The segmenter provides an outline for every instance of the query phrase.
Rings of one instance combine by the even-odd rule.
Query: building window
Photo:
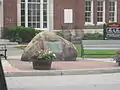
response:
[[[97,1],[97,21],[98,23],[102,23],[105,22],[105,1],[101,0]]]
[[[47,13],[48,7],[48,2],[47,1],[49,0],[21,0],[21,25],[27,27],[39,28],[43,29],[47,28],[48,20],[47,21],[48,15],[48,11]]]
[[[25,26],[25,0],[21,0],[21,26]]]
[[[110,0],[109,3],[109,21],[112,22],[116,22],[117,20],[117,12],[116,8],[117,2],[116,0]]]
[[[89,23],[93,24],[93,1],[91,0],[86,0],[85,3],[85,24],[89,24]]]

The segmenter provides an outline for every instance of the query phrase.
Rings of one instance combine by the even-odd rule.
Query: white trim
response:
[[[84,0],[87,1],[91,1],[91,22],[85,22],[86,27],[88,25],[94,25],[93,22],[93,17],[94,19],[93,12],[93,0]]]
[[[50,15],[50,0],[47,0],[47,29],[50,30],[49,22],[50,20],[49,21]]]
[[[117,0],[115,0],[115,14],[114,19],[115,17],[115,22],[117,22]]]
[[[25,26],[28,27],[28,0],[25,0]]]
[[[17,0],[17,26],[20,26],[21,24],[21,0]]]
[[[105,0],[103,0],[103,23],[105,23]]]
[[[53,0],[47,0],[49,1],[48,4],[49,5],[48,12],[49,10],[48,15],[49,19],[47,20],[49,20],[48,25],[49,27],[48,28],[49,30],[53,30],[53,24],[54,20],[53,17],[54,17],[53,13],[54,13]]]
[[[92,0],[91,5],[91,22],[93,25],[93,17],[94,19],[93,13],[93,8],[94,10],[93,5],[94,7],[93,2],[93,0]]]
[[[106,22],[97,22],[97,25],[102,25]]]
[[[41,13],[40,18],[40,29],[43,29],[43,0],[41,0],[40,11],[40,15]]]
[[[101,22],[97,22],[97,25],[101,25],[105,23],[105,0],[96,0],[99,1],[103,1],[103,21]]]
[[[50,29],[44,28],[35,28],[33,29],[40,30],[48,30]]]
[[[44,4],[43,0],[41,0],[41,4],[40,9],[41,13],[40,18],[40,29],[45,30],[49,30],[49,0],[47,0],[47,28],[43,28],[43,4]]]
[[[88,26],[94,26],[96,24],[85,22],[85,24],[83,25]]]

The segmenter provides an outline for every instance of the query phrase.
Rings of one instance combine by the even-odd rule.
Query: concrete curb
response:
[[[97,69],[99,68],[95,69],[81,69],[67,70],[45,70],[37,71],[39,70],[33,71],[25,71],[11,72],[5,72],[5,76],[8,77],[15,77],[30,76],[55,76],[70,75],[83,75],[92,74],[96,74],[111,73],[119,73],[120,72],[120,68],[119,67],[117,68],[101,68]]]

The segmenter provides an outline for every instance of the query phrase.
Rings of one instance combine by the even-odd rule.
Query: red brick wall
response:
[[[68,26],[67,24],[64,24],[64,9],[73,9],[73,24],[71,25],[73,28],[76,27],[80,28],[84,28],[84,22],[85,24],[84,17],[85,19],[84,12],[85,11],[84,4],[85,6],[84,1],[86,0],[54,0],[54,10],[53,8],[54,12],[54,29],[61,29],[61,26],[69,27]],[[4,27],[16,26],[17,24],[17,0],[3,0],[4,6]],[[117,20],[119,24],[120,22],[120,0],[117,0]],[[106,15],[105,19],[107,19],[104,21],[108,22],[109,21],[108,18],[109,14],[108,16],[108,0],[104,0],[106,1],[106,10],[105,14],[106,12],[105,17]],[[94,24],[98,23],[97,22],[97,13],[92,14],[94,15]],[[92,0],[94,1],[93,5],[94,3],[94,11],[95,13],[97,9],[96,6],[97,3],[95,2],[98,0]]]
[[[85,15],[84,17],[85,11],[84,13],[85,9],[85,5],[84,7],[85,3],[84,4],[85,0],[54,0],[54,29],[56,29],[56,30],[61,28],[61,26],[69,27],[66,25],[68,24],[64,24],[64,19],[63,21],[64,17],[63,18],[64,12],[63,14],[64,10],[64,9],[71,8],[69,9],[73,9],[73,24],[71,25],[72,27],[77,26],[78,28],[102,28],[100,24],[100,27],[99,26],[98,24],[97,26],[97,7],[96,9],[97,5],[97,0],[93,0],[93,6],[94,4],[93,9],[93,13],[94,11],[93,18],[93,24],[94,22],[95,26],[89,26],[85,27],[87,26],[84,27],[85,19]],[[108,14],[109,10],[109,0],[105,0],[105,22],[108,22],[109,20],[109,12]],[[117,20],[119,24],[120,22],[120,0],[117,0]]]
[[[4,9],[4,27],[9,27],[18,25],[17,24],[17,0],[3,0],[4,5],[3,3],[4,7],[3,5]]]
[[[67,27],[68,29],[68,24],[64,24],[64,9],[73,9],[73,24],[71,24],[71,27],[76,27],[83,28],[84,24],[84,0],[54,0],[54,29],[57,29],[55,30],[60,29],[61,29],[61,26]]]

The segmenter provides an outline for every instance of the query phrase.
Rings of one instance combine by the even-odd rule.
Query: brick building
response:
[[[95,32],[93,31],[101,32],[103,23],[108,22],[116,22],[120,23],[120,0],[0,0],[0,27],[5,27],[18,26],[23,25],[21,26],[31,27],[42,30],[61,30],[61,28],[75,28],[82,29],[86,32]]]

